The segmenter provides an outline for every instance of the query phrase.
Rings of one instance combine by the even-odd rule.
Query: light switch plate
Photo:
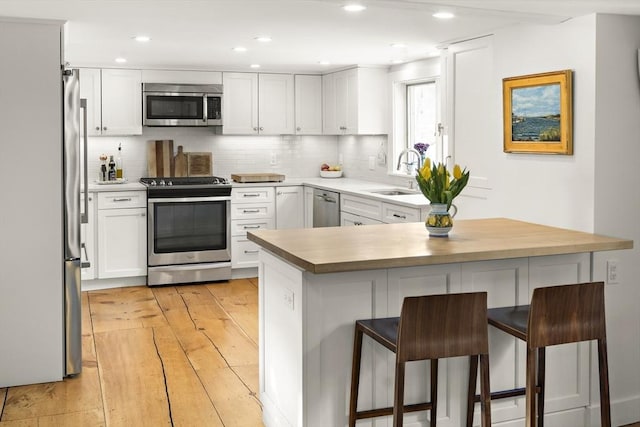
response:
[[[369,170],[375,170],[376,158],[373,156],[369,156],[368,160],[368,164]]]

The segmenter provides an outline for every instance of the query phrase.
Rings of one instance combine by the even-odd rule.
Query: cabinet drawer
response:
[[[269,219],[273,220],[275,218],[274,211],[275,203],[264,203],[242,204],[237,204],[231,203],[231,220],[252,219]]]
[[[231,225],[231,232],[232,236],[246,236],[247,231],[253,231],[261,229],[275,229],[275,222],[273,218],[264,218],[266,219],[258,220],[247,219],[245,220],[232,220]]]
[[[232,190],[232,203],[243,203],[270,202],[274,201],[274,187],[258,187],[240,188],[234,187]]]
[[[414,222],[418,222],[421,220],[420,215],[420,211],[419,209],[387,203],[382,203],[383,218],[382,218],[385,223],[395,223]]]
[[[259,246],[245,237],[241,236],[232,236],[232,255],[231,260],[232,264],[232,268],[243,268],[256,267],[258,266],[259,252]]]
[[[383,224],[383,222],[373,219],[357,215],[352,214],[344,211],[341,215],[341,226],[356,226],[378,224]]]
[[[363,216],[377,220],[382,220],[382,202],[366,198],[343,194],[341,194],[341,211]]]
[[[107,209],[134,208],[139,208],[143,207],[146,208],[147,200],[146,200],[146,191],[135,191],[131,192],[98,192],[98,210]]]

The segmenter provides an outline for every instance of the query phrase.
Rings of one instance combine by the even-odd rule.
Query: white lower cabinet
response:
[[[96,238],[95,234],[96,230],[95,201],[95,193],[88,193],[87,212],[88,223],[84,224],[81,224],[81,261],[82,265],[81,274],[81,280],[91,280],[96,278],[96,260],[95,256],[96,252]],[[84,196],[82,193],[81,198],[81,206],[84,206]]]
[[[275,205],[275,194],[274,187],[237,187],[232,189],[231,214],[231,234],[232,268],[249,268],[258,266],[258,255],[259,247],[245,236],[247,232],[262,229],[274,229],[276,224]]]
[[[353,214],[346,212],[341,212],[341,226],[356,226],[378,224],[383,224],[383,222],[381,221],[362,216]]]
[[[314,191],[313,187],[304,186],[304,228],[313,228],[313,211]]]
[[[303,228],[305,224],[304,217],[304,192],[302,186],[296,186],[286,187],[276,187],[276,229],[299,228]]]
[[[147,225],[146,192],[141,191],[133,192],[110,192],[98,193],[98,217],[97,221],[98,229],[98,279],[109,278],[143,276],[147,275]]]

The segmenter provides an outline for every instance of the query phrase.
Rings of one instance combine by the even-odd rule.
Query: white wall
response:
[[[597,15],[596,28],[597,39],[596,46],[595,158],[594,175],[595,188],[594,225],[595,233],[626,237],[634,240],[636,249],[632,250],[597,254],[595,265],[600,268],[595,273],[603,280],[606,276],[605,271],[606,259],[616,259],[620,261],[620,284],[607,286],[606,297],[612,398],[625,407],[632,415],[631,420],[640,420],[640,297],[640,262],[640,227],[638,223],[640,208],[640,176],[638,172],[638,160],[640,156],[640,86],[638,72],[637,51],[640,46],[640,17],[608,15]],[[635,396],[635,400],[628,400],[630,396]]]
[[[466,70],[457,69],[455,75],[458,80],[461,72],[468,81],[481,74],[476,72],[477,63],[492,69],[489,80],[476,82],[492,89],[482,97],[474,96],[454,81],[455,96],[457,109],[476,111],[478,116],[472,119],[491,122],[482,132],[465,132],[464,126],[472,125],[470,120],[455,123],[454,143],[456,160],[485,175],[491,184],[483,200],[461,195],[458,205],[468,218],[480,212],[489,216],[503,216],[551,225],[639,240],[638,211],[640,207],[640,178],[637,173],[637,160],[640,156],[640,85],[638,81],[637,50],[640,46],[640,18],[608,15],[591,15],[551,26],[523,26],[495,32],[484,55],[491,56],[491,65],[487,65],[487,56],[463,64]],[[502,153],[502,116],[494,111],[502,111],[502,78],[563,69],[573,69],[574,154],[570,156],[515,154]],[[606,260],[618,259],[620,284],[607,284],[606,292],[610,382],[613,426],[640,420],[640,298],[638,249],[595,254],[593,266],[594,280],[605,280]],[[598,358],[592,358],[593,380],[588,425],[599,425],[599,397],[596,370]]]

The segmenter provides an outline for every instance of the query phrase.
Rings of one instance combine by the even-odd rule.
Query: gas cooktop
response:
[[[230,185],[227,179],[221,177],[209,176],[204,177],[146,177],[140,178],[140,182],[147,187],[173,187],[180,186],[178,187],[187,186],[209,186]]]

